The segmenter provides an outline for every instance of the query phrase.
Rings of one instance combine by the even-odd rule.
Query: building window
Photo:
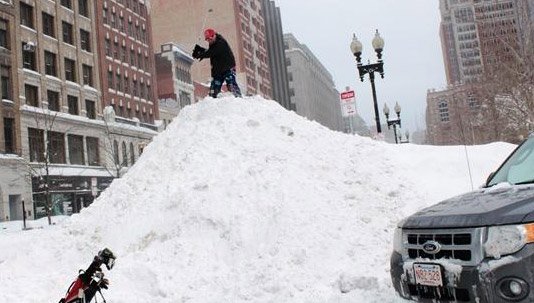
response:
[[[88,165],[93,166],[99,166],[99,140],[98,138],[90,137],[86,137],[87,153],[87,155]]]
[[[64,134],[59,132],[49,131],[47,132],[48,138],[48,142],[49,144],[48,149],[49,159],[50,163],[66,163],[65,150],[65,143]]]
[[[35,86],[27,84],[25,84],[25,90],[26,104],[32,106],[37,107],[39,106],[38,95],[38,88]]]
[[[118,91],[122,91],[122,78],[120,74],[116,74],[116,90]]]
[[[140,97],[144,99],[146,98],[146,87],[144,82],[143,82],[141,83],[140,84]]]
[[[134,144],[132,143],[130,143],[130,162],[132,166],[134,165],[135,161],[135,153]]]
[[[49,90],[47,91],[48,105],[48,109],[50,110],[59,112],[60,111],[60,107],[59,92]]]
[[[113,58],[118,60],[119,58],[119,53],[118,55],[119,50],[119,46],[118,42],[114,42],[113,49]]]
[[[120,164],[119,155],[119,149],[118,142],[115,140],[114,139],[113,146],[113,152],[114,164],[116,165]]]
[[[111,43],[109,39],[106,39],[105,42],[105,52],[106,56],[111,57]]]
[[[89,17],[89,10],[88,1],[86,0],[79,0],[78,3],[79,14],[86,17]]]
[[[55,37],[55,31],[54,16],[51,15],[44,12],[42,14],[43,32],[44,34],[49,36],[51,37]]]
[[[85,65],[82,65],[83,79],[83,83],[84,85],[93,86],[93,71],[91,66],[87,65],[83,64]]]
[[[87,52],[91,52],[91,45],[90,34],[89,32],[82,29],[80,29],[80,41],[81,49],[87,51]]]
[[[125,45],[124,44],[121,48],[121,61],[123,62],[127,62],[127,49]]]
[[[111,22],[110,24],[112,28],[116,28],[116,16],[114,12],[112,12],[110,20]]]
[[[141,53],[138,53],[137,56],[137,66],[139,69],[143,69],[143,58]]]
[[[67,58],[64,59],[65,71],[65,80],[69,81],[76,82],[76,76],[75,61]]]
[[[12,118],[5,117],[4,120],[4,135],[5,149],[5,153],[10,154],[16,153],[15,152],[15,120]]]
[[[33,7],[23,2],[20,2],[20,14],[21,24],[30,28],[34,28],[33,11]]]
[[[135,59],[136,57],[135,52],[132,48],[130,51],[130,64],[132,67],[135,66]]]
[[[86,116],[90,119],[96,119],[96,105],[95,101],[89,100],[85,100],[86,114]]]
[[[30,162],[45,162],[45,157],[44,152],[45,154],[44,143],[44,131],[40,129],[28,128],[29,151],[30,155]]]
[[[112,71],[108,71],[107,75],[108,81],[108,88],[113,89],[114,89],[113,77],[113,73]]]
[[[67,98],[68,109],[68,113],[72,115],[79,115],[79,109],[78,102],[78,98],[74,96],[68,95]]]
[[[133,90],[132,88],[133,94],[135,96],[139,96],[138,93],[138,84],[136,83],[139,83],[135,80],[133,80],[132,85]]]
[[[182,91],[180,91],[179,94],[179,98],[180,108],[184,108],[186,106],[191,104],[191,96],[189,93]]]
[[[479,102],[474,94],[468,94],[467,98],[467,102],[470,109],[475,110],[480,108],[480,102]]]
[[[24,68],[36,71],[36,59],[35,48],[31,45],[24,42],[22,43],[23,63],[23,68]]]
[[[62,21],[63,39],[64,42],[69,44],[74,45],[74,41],[73,36],[74,38],[73,32],[73,28],[72,24]]]
[[[2,47],[8,49],[9,49],[9,42],[8,25],[7,21],[3,19],[0,19],[0,47]]]
[[[85,165],[84,156],[84,154],[83,137],[78,135],[68,135],[69,160],[71,165],[72,164]]]
[[[45,74],[53,76],[57,76],[57,65],[56,54],[46,51],[44,52],[45,66]]]
[[[126,143],[124,142],[122,142],[122,147],[121,145],[122,153],[122,161],[121,166],[126,167],[128,166],[128,161],[127,150]]]
[[[4,99],[11,100],[12,96],[11,72],[11,68],[8,66],[1,66],[0,69],[1,83],[1,87],[2,99]]]
[[[442,122],[448,122],[449,120],[449,114],[448,105],[446,101],[440,101],[438,105],[438,108],[440,120]]]
[[[127,77],[125,77],[124,80],[124,91],[123,89],[124,93],[125,93],[129,94],[130,92],[129,78]]]
[[[67,8],[72,9],[72,0],[61,0],[61,5]]]
[[[118,27],[120,32],[124,32],[124,22],[125,22],[123,17],[121,16],[119,16]]]

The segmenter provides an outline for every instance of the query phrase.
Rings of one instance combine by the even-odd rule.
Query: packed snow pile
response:
[[[415,210],[456,194],[469,191],[471,187],[464,148],[388,144],[366,138],[334,132],[284,109],[275,102],[256,97],[237,99],[228,97],[217,99],[208,98],[183,110],[166,131],[156,137],[133,168],[121,179],[116,180],[91,206],[54,227],[17,233],[0,233],[0,302],[57,302],[81,267],[85,268],[100,249],[108,246],[118,257],[115,268],[106,275],[111,282],[105,298],[110,302],[173,302],[396,302],[395,295],[389,280],[389,257],[393,230],[399,219]],[[496,143],[490,145],[467,147],[474,185],[479,186],[513,148],[510,144]]]

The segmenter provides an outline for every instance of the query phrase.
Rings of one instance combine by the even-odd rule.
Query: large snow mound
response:
[[[122,179],[118,179],[87,209],[54,227],[26,232],[0,234],[0,302],[54,302],[59,300],[79,268],[85,268],[98,250],[108,246],[119,256],[115,268],[106,275],[112,282],[105,298],[110,302],[391,302],[395,296],[389,281],[389,258],[392,234],[398,220],[415,210],[456,194],[470,190],[471,184],[466,162],[466,152],[470,154],[472,177],[477,187],[514,146],[501,143],[467,148],[420,146],[410,144],[396,145],[335,132],[284,109],[275,102],[257,97],[238,99],[227,97],[218,99],[207,98],[184,109],[168,128],[150,143],[138,161]]]

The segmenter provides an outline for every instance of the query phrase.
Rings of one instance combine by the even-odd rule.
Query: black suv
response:
[[[524,302],[534,302],[534,136],[531,136],[518,146],[498,169],[488,177],[486,184],[481,189],[443,201],[409,216],[400,222],[394,236],[394,250],[390,259],[392,281],[395,289],[401,297],[422,302],[475,302],[479,303]]]

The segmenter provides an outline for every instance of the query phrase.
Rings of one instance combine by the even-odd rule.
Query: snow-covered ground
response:
[[[42,221],[29,223],[45,227],[20,231],[21,222],[0,225],[0,302],[57,302],[63,295],[79,269],[87,267],[95,254],[106,246],[118,255],[115,268],[106,275],[111,281],[110,289],[104,293],[109,303],[153,302],[405,302],[395,296],[389,277],[389,260],[393,229],[402,217],[445,198],[472,190],[464,146],[437,147],[406,144],[396,145],[331,131],[282,108],[277,103],[256,97],[237,99],[227,97],[218,99],[208,98],[183,110],[166,131],[156,137],[133,168],[121,179],[114,181],[92,206],[75,215],[49,227]],[[478,187],[515,146],[504,143],[467,147],[474,186]]]

